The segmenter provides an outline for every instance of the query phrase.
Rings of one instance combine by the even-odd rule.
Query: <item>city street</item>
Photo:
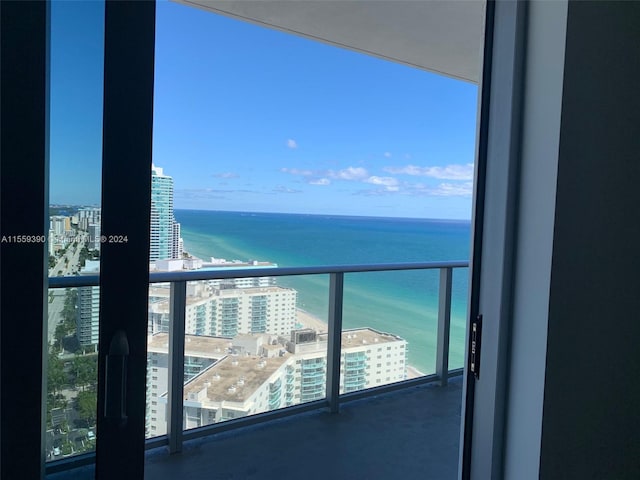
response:
[[[64,255],[58,259],[54,267],[49,270],[49,276],[67,276],[72,275],[80,270],[79,259],[80,252],[84,246],[84,241],[78,242],[70,243]],[[56,327],[61,320],[61,313],[64,307],[65,293],[65,289],[50,289],[49,295],[53,294],[53,301],[49,303],[50,296],[48,296],[48,324],[47,328],[48,334],[48,342],[52,344]]]
[[[51,344],[54,340],[54,334],[57,326],[61,319],[61,313],[64,306],[65,293],[65,289],[51,289],[49,299],[51,298],[51,294],[53,294],[53,301],[48,304],[48,324],[47,328],[48,332],[48,343]]]

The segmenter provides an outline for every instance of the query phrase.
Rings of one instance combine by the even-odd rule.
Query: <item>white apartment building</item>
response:
[[[287,336],[295,328],[297,313],[296,307],[297,291],[293,289],[277,286],[242,288],[216,288],[206,281],[187,283],[187,298],[185,328],[186,334],[233,337],[239,334],[256,333],[266,333]],[[149,290],[149,334],[169,331],[170,286],[164,284],[155,284]]]
[[[87,347],[92,346],[97,349],[99,334],[99,287],[94,286],[90,287],[78,287],[78,307],[76,333],[79,344],[83,347]],[[100,260],[86,260],[85,265],[80,271],[80,275],[97,275],[99,272]]]
[[[276,277],[253,277],[251,278],[238,278],[224,279],[210,280],[209,282],[212,287],[221,289],[238,288],[261,287],[276,286]]]
[[[173,222],[172,233],[172,251],[171,258],[177,259],[181,259],[183,257],[184,247],[184,243],[181,237],[181,228],[180,223],[175,221],[175,218]]]
[[[161,435],[166,433],[166,394],[169,382],[168,375],[168,333],[159,333],[149,337],[148,343],[147,392],[146,432],[147,436]],[[228,354],[231,350],[232,343],[230,338],[214,337],[200,337],[188,335],[186,337],[184,368],[185,381],[188,381]]]
[[[324,398],[326,386],[327,335],[305,329],[292,331],[290,341],[276,335],[242,335],[232,339],[203,337],[186,335],[185,347],[184,428],[192,428]],[[342,344],[340,392],[349,392],[406,379],[406,341],[399,337],[368,328],[343,331]],[[149,340],[151,376],[148,383],[148,393],[151,399],[148,414],[148,431],[153,435],[166,434],[166,421],[167,355],[168,347],[166,334],[155,334]]]
[[[78,210],[77,216],[78,228],[84,231],[89,231],[89,224],[100,224],[101,220],[101,209],[96,207],[90,207],[84,208]]]
[[[71,222],[69,217],[63,216],[51,216],[50,219],[50,230],[52,230],[56,236],[64,236],[66,233],[71,231]]]
[[[99,223],[90,223],[88,226],[88,241],[86,245],[88,250],[95,250],[99,251],[100,249],[101,242],[100,238],[101,234],[101,228]]]

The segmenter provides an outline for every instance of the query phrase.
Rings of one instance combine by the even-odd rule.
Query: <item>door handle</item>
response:
[[[106,356],[105,369],[105,407],[104,414],[105,418],[116,422],[119,426],[123,426],[127,423],[126,406],[126,387],[127,361],[129,353],[129,346],[126,334],[123,330],[118,330],[112,338],[109,348],[109,352]]]

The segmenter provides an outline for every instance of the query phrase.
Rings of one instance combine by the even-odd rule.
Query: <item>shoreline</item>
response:
[[[427,375],[418,370],[417,368],[410,365],[407,365],[406,379],[412,379],[421,377]]]
[[[296,322],[301,325],[305,328],[311,328],[315,330],[319,333],[328,333],[328,324],[320,318],[302,309],[297,307],[296,309],[297,313],[296,318]]]

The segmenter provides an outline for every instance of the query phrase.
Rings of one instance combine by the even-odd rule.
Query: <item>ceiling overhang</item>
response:
[[[480,75],[480,61],[484,35],[485,0],[176,0],[181,3],[335,45],[419,68],[469,82],[477,83]]]

